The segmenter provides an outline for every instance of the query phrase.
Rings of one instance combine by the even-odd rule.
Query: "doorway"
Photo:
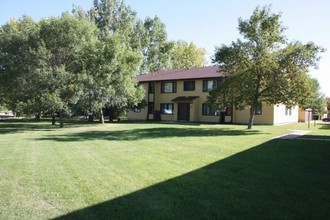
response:
[[[188,103],[178,103],[178,120],[187,121],[189,121],[190,117],[190,104]]]

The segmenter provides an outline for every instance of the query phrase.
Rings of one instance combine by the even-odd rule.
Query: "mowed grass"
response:
[[[312,130],[307,136],[322,139],[330,139],[330,124],[312,126],[308,129],[306,124],[300,124],[280,126],[256,126],[251,130],[247,130],[245,125],[223,125],[179,124],[127,122],[103,125],[93,124],[68,124],[62,129],[51,126],[49,122],[0,121],[0,219],[328,219],[330,215],[330,141],[322,141],[298,139],[290,140],[279,140],[274,137],[288,133],[292,130]]]

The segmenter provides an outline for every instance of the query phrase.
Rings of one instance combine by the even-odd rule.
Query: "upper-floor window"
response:
[[[160,107],[161,113],[162,114],[174,114],[174,104],[172,103],[161,103]]]
[[[195,81],[184,81],[184,91],[195,91]]]
[[[214,89],[218,88],[218,87],[220,84],[220,80],[203,80],[203,92],[208,92]]]
[[[176,93],[176,82],[162,82],[161,85],[161,93]]]
[[[154,82],[149,82],[148,85],[148,93],[150,94],[154,94],[154,90],[155,84]]]
[[[219,116],[220,114],[220,110],[216,109],[215,107],[210,105],[207,103],[203,103],[202,106],[202,115],[208,115]]]

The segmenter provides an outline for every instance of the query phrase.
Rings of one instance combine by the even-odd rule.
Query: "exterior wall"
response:
[[[207,102],[207,97],[209,93],[207,92],[203,92],[203,79],[195,79],[195,91],[184,91],[184,80],[180,80],[176,81],[177,83],[177,89],[176,93],[161,93],[161,82],[155,82],[154,94],[149,95],[149,101],[148,98],[148,83],[141,83],[146,92],[146,96],[145,100],[146,102],[150,101],[154,101],[154,111],[160,111],[160,107],[161,103],[173,103],[172,100],[179,96],[197,96],[199,97],[191,101],[190,106],[190,121],[205,122],[215,122],[215,123],[219,121],[219,116],[207,116],[202,115],[202,104]],[[143,109],[142,108],[140,113],[137,113],[130,111],[126,114],[128,119],[142,120],[146,120],[148,108],[147,107]],[[178,103],[175,102],[174,105],[174,114],[170,115],[165,114],[161,114],[161,120],[168,121],[176,121],[178,118]],[[231,117],[226,116],[226,122],[231,122]],[[149,119],[153,119],[153,115],[149,113]]]
[[[294,123],[296,123],[298,122],[298,110],[299,112],[298,106],[292,107],[291,110],[291,116],[290,114],[286,114],[286,106],[281,104],[274,106],[274,124]]]
[[[141,112],[128,111],[127,114],[127,118],[131,120],[146,120],[147,116],[148,107],[144,107],[146,108],[141,109]],[[148,83],[144,83],[140,85],[143,86],[146,92],[147,95],[148,87]],[[147,103],[148,102],[147,97],[146,95],[144,99]]]
[[[205,122],[215,122],[215,123],[219,121],[219,116],[206,116],[202,115],[202,104],[207,102],[207,97],[209,93],[207,92],[203,92],[203,79],[195,79],[195,91],[184,91],[184,80],[177,81],[177,93],[161,93],[161,82],[155,82],[155,111],[160,111],[160,103],[173,103],[172,100],[179,96],[199,96],[195,99],[190,103],[190,121]],[[161,114],[161,119],[166,120],[175,121],[178,117],[177,112],[178,114],[178,103],[174,103],[174,113],[175,114],[171,115]]]
[[[303,109],[299,108],[298,117],[298,121],[301,122],[306,122],[307,120],[306,121],[307,117],[307,113],[306,115],[307,112]]]
[[[202,115],[203,110],[202,108],[202,104],[207,102],[208,92],[203,92],[203,79],[195,79],[195,91],[183,91],[184,87],[184,80],[179,80],[177,81],[176,93],[161,93],[161,82],[155,82],[154,87],[154,94],[148,95],[148,83],[141,83],[146,92],[145,102],[154,102],[154,111],[160,111],[160,107],[161,103],[174,103],[174,113],[170,115],[165,114],[161,114],[161,120],[168,121],[174,121],[178,120],[178,102],[172,102],[172,100],[179,96],[199,96],[189,103],[190,111],[190,116],[189,121],[204,122],[210,122],[215,123],[219,122],[220,116]],[[285,115],[285,105],[272,106],[268,105],[262,105],[262,115],[254,115],[254,124],[264,124],[268,125],[286,123],[298,122],[298,107],[292,108],[292,115]],[[239,111],[233,109],[233,116],[225,116],[225,122],[229,123],[231,122],[239,124],[247,124],[249,119],[249,109]],[[139,120],[147,120],[147,115],[148,107],[146,107],[139,112],[140,113],[129,111],[127,115],[128,119]],[[155,114],[149,114],[149,119],[153,119]]]
[[[274,113],[274,109],[273,106],[266,105],[262,105],[262,114],[260,115],[255,115],[254,118],[254,124],[261,124],[270,125],[274,124],[273,117]],[[234,110],[233,117],[233,123],[242,124],[247,124],[249,120],[250,114],[250,110],[248,109],[244,110],[238,111],[240,110]]]

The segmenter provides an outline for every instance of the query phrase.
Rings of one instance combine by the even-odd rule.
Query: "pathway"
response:
[[[328,138],[314,138],[310,137],[306,138],[301,137],[303,136],[311,132],[312,131],[300,130],[292,130],[292,133],[287,134],[275,137],[274,139],[294,139],[299,138],[299,140],[307,140],[324,141],[330,141],[330,139]]]

